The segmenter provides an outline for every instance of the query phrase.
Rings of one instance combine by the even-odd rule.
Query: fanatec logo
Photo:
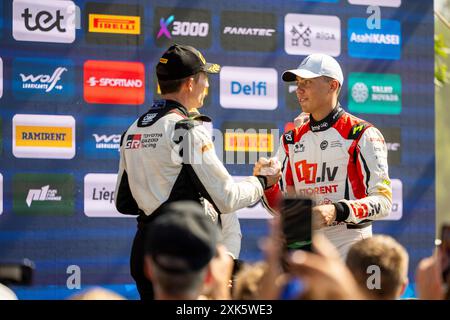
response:
[[[26,201],[28,207],[31,207],[33,201],[61,201],[62,197],[57,195],[59,190],[55,189],[50,189],[50,185],[46,185],[46,186],[41,187],[41,189],[30,189],[27,196]]]
[[[227,50],[254,51],[275,51],[277,46],[277,20],[275,15],[271,13],[239,12],[238,11],[224,11],[221,15],[221,44],[223,48]]]
[[[40,74],[36,75],[19,73],[23,83],[21,88],[28,89],[42,89],[46,92],[50,92],[54,89],[58,90],[62,90],[62,85],[56,85],[61,79],[61,75],[69,69],[62,67],[57,67],[51,75],[45,74]]]
[[[40,0],[38,4],[33,0],[14,0],[13,5],[13,35],[14,39],[21,41],[55,42],[60,43],[72,43],[75,39],[75,21],[76,9],[75,4],[71,1]]]

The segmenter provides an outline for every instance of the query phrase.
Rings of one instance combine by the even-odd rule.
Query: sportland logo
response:
[[[114,203],[115,197],[115,190],[117,178],[117,174],[99,174],[89,173],[84,178],[84,212],[86,216],[91,217],[134,217],[128,215],[120,214],[117,210]]]
[[[166,8],[156,8],[154,18],[155,41],[158,47],[162,47],[174,43],[188,43],[197,48],[205,48],[210,46],[211,40],[210,28],[211,24],[211,15],[209,11],[205,10],[189,10],[177,8],[178,9]]]
[[[87,103],[114,104],[132,104],[136,105],[144,103],[145,99],[145,69],[143,64],[139,62],[103,61],[87,60],[84,65],[84,98]]]
[[[33,201],[61,201],[62,197],[58,195],[58,190],[56,189],[50,189],[50,185],[46,185],[39,189],[30,189],[27,196],[26,201],[28,207],[31,207]]]
[[[39,0],[38,2],[34,0],[13,0],[13,36],[15,40],[22,41],[52,42],[59,43],[73,43],[76,35],[75,31],[76,27],[76,8],[74,3],[70,1]]]
[[[220,104],[223,108],[242,109],[267,110],[273,110],[277,108],[278,104],[278,75],[276,70],[272,68],[257,68],[224,66],[221,70],[220,75]]]
[[[400,75],[394,74],[382,74],[360,73],[350,73],[348,82],[349,96],[349,110],[353,112],[364,113],[387,114],[400,114],[402,109],[402,85]]]
[[[295,55],[308,55],[314,53],[325,53],[335,57],[340,55],[341,49],[341,26],[340,19],[336,16],[315,15],[303,14],[296,14],[290,13],[285,16],[284,28],[285,50],[288,54]]]
[[[17,114],[13,118],[13,153],[16,158],[34,158],[57,159],[72,159],[75,155],[75,120],[72,116],[44,115]]]

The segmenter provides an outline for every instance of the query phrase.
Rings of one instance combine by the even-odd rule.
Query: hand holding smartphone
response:
[[[312,200],[307,198],[289,197],[285,197],[283,201],[281,213],[281,224],[286,243],[286,250],[301,250],[312,251]]]

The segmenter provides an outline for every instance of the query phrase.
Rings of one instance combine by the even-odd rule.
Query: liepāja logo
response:
[[[206,48],[210,46],[211,42],[211,15],[209,11],[205,10],[197,10],[176,8],[167,8],[157,7],[155,11],[154,19],[155,41],[158,47],[164,47],[171,43],[178,42],[182,43],[186,42],[195,47],[200,48]]]
[[[62,1],[44,0],[37,1],[31,0],[13,0],[13,36],[15,40],[22,41],[54,42],[59,43],[70,43],[75,40],[76,18],[76,7],[74,3],[66,0]]]

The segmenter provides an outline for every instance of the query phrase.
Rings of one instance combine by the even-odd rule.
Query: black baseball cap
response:
[[[154,263],[160,268],[167,272],[178,273],[185,273],[199,271],[207,265],[216,253],[216,248],[219,238],[219,230],[217,225],[205,214],[202,206],[196,202],[192,201],[180,201],[167,204],[163,207],[158,215],[148,227],[145,245],[145,251],[147,255],[151,256]]]
[[[191,46],[174,44],[164,52],[156,67],[156,72],[158,80],[175,80],[182,79],[202,71],[209,73],[219,73],[220,69],[220,65],[217,64],[207,63],[204,57],[198,50]]]

